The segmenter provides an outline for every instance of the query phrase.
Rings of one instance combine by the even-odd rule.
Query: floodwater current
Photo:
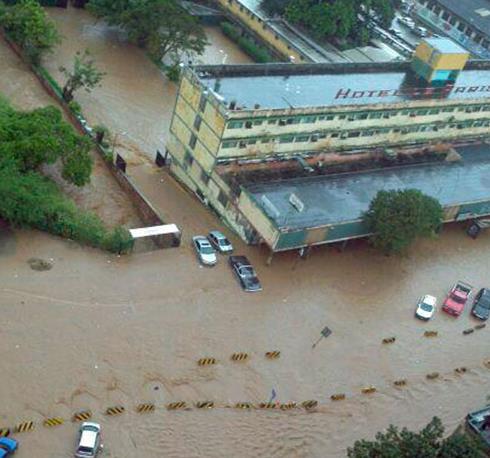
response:
[[[68,421],[55,429],[41,428],[42,418],[57,416],[69,419],[76,410],[90,409],[103,428],[105,449],[102,456],[124,458],[198,457],[277,458],[342,457],[355,439],[368,438],[392,423],[418,430],[436,414],[451,432],[469,412],[486,404],[490,390],[490,369],[483,363],[490,358],[490,330],[484,329],[465,336],[462,331],[477,324],[466,311],[458,320],[437,311],[434,320],[424,324],[413,317],[416,302],[423,293],[438,296],[438,305],[452,283],[461,278],[477,287],[490,286],[490,234],[483,233],[476,241],[467,237],[459,226],[448,226],[439,239],[420,241],[403,257],[383,257],[361,242],[353,243],[342,253],[333,248],[316,248],[307,260],[300,260],[295,253],[277,255],[269,268],[265,264],[267,252],[241,243],[192,197],[173,184],[166,183],[172,191],[159,200],[154,183],[160,180],[156,168],[146,183],[157,205],[178,218],[185,232],[181,248],[117,257],[33,231],[0,232],[0,309],[2,317],[0,399],[0,428],[31,419],[38,425],[35,431],[16,436],[22,441],[17,458],[63,458],[73,453],[77,426]],[[101,88],[77,96],[90,122],[103,123],[120,134],[122,147],[134,163],[147,167],[155,149],[163,146],[176,89],[139,50],[126,44],[117,33],[96,22],[81,10],[50,10],[66,40],[47,65],[53,73],[77,50],[89,46],[107,75]],[[238,253],[246,254],[256,267],[265,290],[256,294],[243,294],[222,256],[216,268],[200,268],[192,250],[189,237],[219,227],[231,237]],[[239,401],[257,403],[269,400],[274,390],[278,402],[319,400],[319,407],[312,412],[243,410],[229,408]],[[210,53],[218,64],[226,51],[228,62],[247,60],[213,28],[218,49]],[[166,411],[165,404],[183,399],[190,406],[199,401],[215,401],[215,409]],[[26,105],[47,103],[35,80],[25,78],[22,90],[28,94]],[[33,256],[53,260],[51,271],[33,272],[26,261]],[[141,402],[155,402],[156,412],[144,415],[135,413],[134,407]],[[127,412],[117,417],[104,416],[105,408],[124,404]],[[241,364],[229,360],[233,352],[248,352],[251,359]],[[219,360],[215,366],[198,367],[197,359],[210,356]],[[5,83],[1,90],[21,103],[22,97]],[[313,348],[324,325],[333,331]],[[266,360],[265,351],[281,350],[278,360]],[[332,402],[331,394],[346,393],[346,400]],[[424,338],[425,330],[438,330],[438,338]],[[367,385],[378,388],[375,394],[360,393]],[[383,345],[382,338],[396,336],[395,344]],[[407,379],[406,387],[394,387],[393,380]],[[427,380],[427,373],[440,372],[439,379]],[[466,373],[456,374],[454,368],[467,367]]]

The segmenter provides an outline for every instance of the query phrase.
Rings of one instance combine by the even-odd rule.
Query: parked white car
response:
[[[436,309],[436,305],[437,301],[436,297],[430,295],[426,295],[418,302],[415,316],[418,318],[426,321],[430,319],[433,315]]]
[[[210,266],[214,266],[217,262],[217,258],[216,253],[214,249],[211,245],[209,241],[206,237],[200,235],[192,237],[194,247],[196,251],[199,260],[202,264]]]
[[[210,231],[207,238],[215,249],[220,252],[226,254],[233,252],[233,247],[230,241],[226,237],[226,236],[219,231]]]
[[[80,426],[78,445],[75,454],[75,458],[95,458],[99,452],[104,447],[101,443],[101,428],[99,424],[90,422],[85,422]]]

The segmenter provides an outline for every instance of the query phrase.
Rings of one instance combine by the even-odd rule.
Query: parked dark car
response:
[[[254,269],[247,258],[244,256],[229,256],[229,263],[231,268],[237,277],[242,287],[245,291],[252,292],[261,291],[262,289],[260,282]]]
[[[476,317],[482,320],[487,320],[490,315],[490,289],[482,288],[476,296],[472,309],[472,314]]]

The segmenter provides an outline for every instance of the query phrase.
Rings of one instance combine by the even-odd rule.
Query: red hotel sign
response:
[[[377,90],[363,90],[339,89],[334,99],[342,99],[353,98],[351,99],[364,98],[391,97],[402,96],[414,97],[415,96],[429,96],[433,95],[446,96],[452,93],[456,94],[461,93],[490,93],[490,85],[486,86],[460,86],[456,87],[452,86],[448,86],[439,88],[430,87],[424,88],[409,88],[399,89]]]

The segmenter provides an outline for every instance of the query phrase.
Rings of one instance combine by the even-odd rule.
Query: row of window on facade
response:
[[[183,166],[185,170],[189,170],[192,166],[197,167],[200,169],[199,177],[202,183],[207,187],[209,183],[210,179],[210,175],[196,163],[191,153],[187,149],[184,155],[184,159]],[[218,191],[217,198],[218,202],[225,208],[226,208],[228,201],[226,194],[221,190]]]
[[[450,12],[444,9],[438,4],[431,0],[419,0],[419,3],[433,13],[452,26],[462,33],[464,33],[468,38],[472,38],[473,41],[481,46],[490,50],[490,41],[483,35],[474,30],[472,27],[457,17],[452,15]]]
[[[316,115],[274,118],[233,121],[227,123],[227,129],[237,129],[242,128],[251,129],[256,126],[260,126],[264,124],[283,126],[299,124],[306,124],[324,121],[343,120],[351,121],[373,119],[388,119],[399,115],[412,117],[433,115],[437,115],[441,113],[464,112],[469,113],[474,113],[482,111],[490,111],[490,105],[470,105],[466,106],[452,106],[441,108],[408,109],[398,110],[359,112],[336,114]]]
[[[421,132],[435,132],[447,129],[462,129],[484,127],[490,127],[490,120],[485,119],[483,120],[471,120],[454,123],[431,125],[420,125],[409,127],[382,128],[374,129],[344,131],[344,132],[335,131],[328,133],[316,133],[308,135],[285,135],[281,136],[257,138],[238,140],[227,140],[222,142],[222,148],[242,148],[259,143],[291,143],[316,142],[322,139],[331,138],[345,139],[359,137],[366,137],[391,133],[406,134]]]

